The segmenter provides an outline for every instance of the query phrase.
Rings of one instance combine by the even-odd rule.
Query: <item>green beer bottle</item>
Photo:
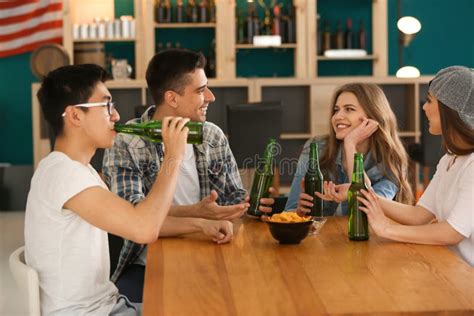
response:
[[[323,201],[321,198],[317,197],[315,193],[316,191],[322,193],[323,191],[323,176],[319,166],[318,147],[316,142],[312,142],[310,145],[310,152],[308,164],[308,169],[305,175],[304,179],[304,183],[305,193],[313,197],[313,206],[309,215],[317,217],[323,217]]]
[[[264,154],[264,158],[263,162],[259,163],[256,169],[255,175],[253,181],[250,196],[250,206],[247,211],[247,215],[260,217],[263,213],[259,211],[260,201],[261,198],[269,198],[269,193],[268,191],[273,181],[273,163],[274,157],[276,150],[276,139],[269,139]]]
[[[162,142],[162,120],[152,120],[144,123],[122,124],[115,124],[114,129],[119,133],[123,133],[135,135],[142,137],[152,142]],[[190,121],[186,125],[189,129],[187,141],[188,144],[202,144],[203,138],[203,123]]]
[[[365,184],[364,177],[363,155],[360,153],[354,153],[354,166],[351,185],[348,192],[348,213],[349,217],[348,224],[348,236],[350,240],[357,241],[369,240],[369,235],[367,215],[359,209],[360,203],[356,197],[361,196],[360,189],[369,190]]]

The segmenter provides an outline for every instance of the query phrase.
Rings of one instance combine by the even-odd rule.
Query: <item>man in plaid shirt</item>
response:
[[[205,122],[207,108],[215,99],[207,84],[207,78],[204,72],[206,61],[202,54],[184,50],[168,50],[154,55],[148,66],[146,76],[147,84],[156,105],[148,108],[141,118],[129,121],[135,123],[161,119],[166,116],[180,116],[196,121],[204,122],[203,133],[203,143],[198,145],[187,145],[185,158],[181,164],[177,187],[172,206],[160,232],[160,236],[174,236],[194,232],[188,225],[179,225],[179,221],[199,225],[209,229],[215,229],[216,225],[203,225],[203,222],[226,221],[242,216],[249,206],[247,194],[243,187],[236,163],[226,138],[221,129],[213,123]],[[114,146],[104,153],[103,172],[110,190],[134,204],[139,203],[148,194],[160,168],[165,149],[161,143],[153,143],[136,136],[120,134],[115,139]],[[112,277],[120,292],[134,302],[141,302],[144,277],[144,266],[146,262],[146,246],[125,240],[116,269]],[[262,205],[273,205],[273,199],[262,199]],[[261,211],[271,211],[270,207],[261,206]]]

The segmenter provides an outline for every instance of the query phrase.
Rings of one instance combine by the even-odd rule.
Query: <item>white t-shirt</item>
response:
[[[179,171],[176,190],[172,202],[173,205],[189,205],[197,203],[200,201],[200,187],[193,145],[188,143],[186,146],[184,158],[180,166]],[[135,262],[137,264],[146,265],[147,247],[145,247]]]
[[[175,193],[173,197],[173,205],[189,205],[194,204],[200,201],[200,188],[195,156],[193,146],[191,143],[186,146],[185,156],[180,166],[176,189]]]
[[[59,152],[52,152],[40,162],[31,182],[31,186],[27,202],[25,220],[25,255],[27,264],[34,268],[39,274],[41,309],[42,315],[108,315],[116,303],[118,296],[118,290],[109,279],[110,267],[108,241],[106,232],[90,224],[75,213],[62,207],[68,200],[88,188],[98,186],[108,189],[95,170],[91,167],[70,159],[67,155]]]
[[[474,266],[474,154],[458,156],[452,165],[454,156],[444,155],[438,164],[436,172],[432,180],[417,204],[422,206],[434,214],[439,222],[447,221],[456,231],[465,237],[459,244],[449,247],[472,266]]]

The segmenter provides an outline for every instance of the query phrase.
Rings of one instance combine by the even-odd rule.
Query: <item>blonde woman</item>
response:
[[[324,188],[324,195],[318,195],[324,199],[324,215],[347,215],[348,210],[347,201],[347,192],[352,174],[354,153],[359,152],[364,154],[364,167],[366,175],[376,193],[384,197],[406,203],[413,203],[413,193],[407,179],[408,171],[408,156],[398,135],[396,118],[382,89],[375,84],[353,83],[342,86],[335,92],[332,103],[331,126],[328,137],[321,139],[312,139],[307,142],[300,157],[285,210],[292,210],[296,209],[301,213],[309,212],[312,205],[312,197],[301,191],[301,183],[307,170],[307,164],[309,156],[309,144],[316,140],[319,146],[320,166],[325,179]]]
[[[377,235],[398,241],[422,244],[449,245],[452,250],[472,266],[474,266],[474,223],[473,219],[474,195],[474,70],[459,65],[442,69],[431,82],[426,102],[423,107],[429,123],[429,132],[434,135],[442,135],[445,149],[447,153],[441,158],[434,176],[416,206],[406,205],[382,198],[373,189],[369,192],[363,191],[364,197],[359,200],[366,206],[360,208],[367,213],[370,225]],[[389,218],[399,223],[395,225]]]

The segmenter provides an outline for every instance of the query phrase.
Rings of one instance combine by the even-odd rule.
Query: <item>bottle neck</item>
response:
[[[273,171],[273,164],[275,149],[275,144],[274,142],[270,142],[267,146],[264,153],[264,157],[262,171],[264,173],[272,173]]]
[[[123,133],[137,135],[143,135],[144,131],[143,127],[139,126],[140,125],[124,124],[115,124],[114,126],[114,130],[119,133]]]
[[[354,165],[352,177],[352,183],[364,183],[364,169],[363,160],[362,156],[356,156],[354,159]]]
[[[311,143],[310,148],[310,152],[308,164],[308,173],[315,173],[320,170],[319,161],[318,148],[316,144],[317,143]]]

